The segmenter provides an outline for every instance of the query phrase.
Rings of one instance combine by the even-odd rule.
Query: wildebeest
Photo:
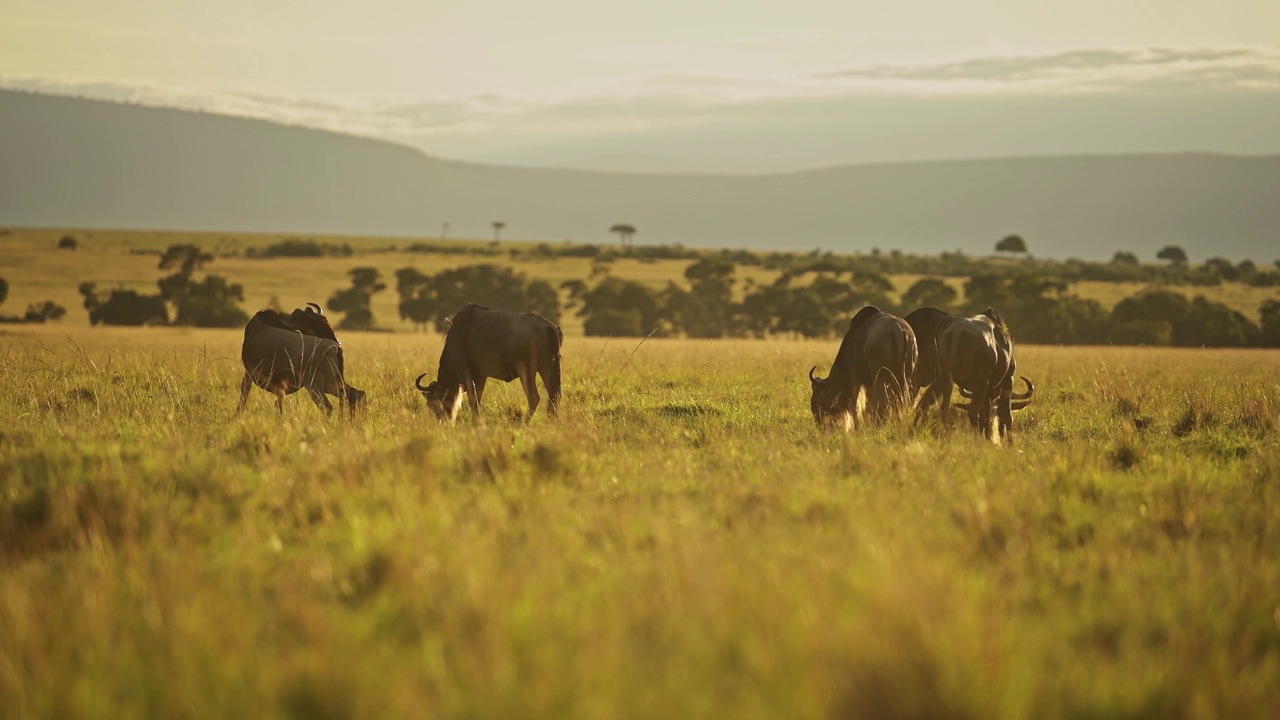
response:
[[[246,326],[242,350],[242,361],[245,369],[238,412],[244,411],[251,385],[256,384],[263,389],[276,395],[278,411],[283,414],[283,397],[305,387],[316,405],[331,414],[332,406],[325,395],[334,395],[353,414],[364,399],[365,393],[346,383],[343,350],[331,326],[315,304],[308,303],[309,308],[295,310],[289,315],[273,310],[262,310],[255,314]]]
[[[492,310],[470,303],[455,313],[446,336],[436,379],[427,385],[421,384],[427,373],[420,375],[414,382],[438,419],[454,420],[461,405],[463,392],[467,394],[474,418],[479,421],[481,400],[487,378],[507,382],[520,377],[528,402],[526,421],[531,419],[540,401],[534,375],[540,376],[547,392],[550,414],[555,416],[561,397],[561,348],[564,336],[557,325],[536,314]]]
[[[967,408],[971,423],[989,437],[993,412],[997,422],[999,437],[1008,439],[1012,429],[1012,411],[1026,407],[1034,393],[1034,385],[1023,376],[1028,389],[1023,393],[1012,393],[1016,365],[1011,334],[998,312],[990,307],[983,314],[971,317],[955,317],[934,308],[922,308],[909,314],[906,319],[916,332],[920,355],[916,376],[916,385],[927,388],[917,410],[920,418],[941,401],[943,417],[949,412],[952,385],[958,385],[963,396],[970,399]]]
[[[912,329],[903,319],[883,312],[875,306],[867,306],[858,312],[851,321],[827,378],[815,377],[816,366],[808,372],[811,383],[811,409],[815,420],[820,426],[842,417],[856,418],[858,396],[865,389],[868,406],[876,419],[884,419],[892,405],[906,401],[909,396],[917,358],[916,338]]]

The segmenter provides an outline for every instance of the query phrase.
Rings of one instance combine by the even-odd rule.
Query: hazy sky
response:
[[[1280,3],[1267,0],[1039,0],[905,0],[875,4],[820,0],[762,3],[673,0],[627,3],[569,0],[482,2],[304,2],[137,0],[0,0],[0,85],[238,113],[397,139],[446,157],[530,163],[643,165],[711,170],[776,170],[839,162],[1029,153],[1194,150],[1280,153],[1280,13]]]

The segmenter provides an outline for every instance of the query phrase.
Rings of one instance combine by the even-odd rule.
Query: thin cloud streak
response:
[[[173,88],[50,78],[0,78],[0,87],[251,117],[359,135],[396,139],[448,157],[502,159],[504,153],[565,143],[578,145],[585,139],[631,138],[723,128],[728,131],[771,123],[776,130],[820,123],[829,109],[855,102],[878,102],[899,98],[905,107],[915,107],[921,99],[1046,98],[1094,95],[1174,97],[1226,92],[1272,95],[1280,91],[1280,49],[1240,48],[1157,48],[1140,50],[1083,50],[1038,56],[990,57],[927,65],[881,65],[821,72],[733,74],[663,72],[631,75],[545,94],[478,94],[473,96],[428,98],[407,102],[355,102],[341,98],[280,96],[241,92],[209,93]]]

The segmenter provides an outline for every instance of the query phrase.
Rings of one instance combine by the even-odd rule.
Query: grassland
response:
[[[70,309],[66,324],[80,325],[89,323],[77,290],[80,281],[95,281],[101,291],[121,287],[154,294],[156,280],[164,273],[156,268],[158,252],[175,243],[194,243],[221,255],[205,269],[245,286],[246,308],[255,311],[277,298],[282,306],[295,307],[309,301],[324,302],[335,290],[349,285],[348,270],[363,265],[377,268],[391,288],[373,296],[372,307],[378,326],[407,332],[413,326],[399,319],[394,282],[394,271],[411,265],[428,274],[457,266],[495,261],[557,285],[565,280],[589,278],[593,264],[588,258],[512,259],[506,256],[450,255],[405,252],[412,240],[364,237],[317,237],[322,243],[351,245],[355,253],[352,257],[254,259],[242,255],[249,248],[260,249],[283,239],[281,235],[241,235],[107,231],[72,231],[82,248],[74,252],[56,250],[56,242],[67,231],[18,229],[0,238],[0,276],[10,280],[10,298],[0,312],[19,313],[29,304],[51,299]],[[1216,287],[1173,287],[1191,297],[1199,294],[1226,304],[1257,322],[1259,305],[1267,298],[1280,297],[1280,288],[1258,288],[1239,283],[1224,283]],[[691,261],[618,259],[608,265],[610,274],[661,289],[669,282],[686,283],[682,274]],[[1079,282],[1070,291],[1098,301],[1108,308],[1147,286],[1137,283]],[[771,283],[779,273],[755,266],[739,266],[735,275],[741,289],[748,282]],[[560,323],[569,335],[581,334],[581,318],[567,313]],[[889,277],[900,294],[921,276],[904,274]],[[505,249],[529,250],[535,243],[503,240]],[[947,279],[963,298],[964,278]],[[459,244],[482,242],[459,240]]]
[[[246,414],[237,418],[239,332],[65,327],[6,329],[0,348],[0,717],[175,717],[936,718],[1275,718],[1280,707],[1280,352],[1020,347],[1020,368],[1039,382],[1038,402],[1017,416],[1014,445],[994,448],[965,431],[899,421],[846,434],[818,432],[808,415],[805,370],[831,361],[836,342],[648,340],[643,345],[570,337],[565,349],[566,396],[562,417],[520,424],[517,387],[491,384],[484,426],[435,424],[409,383],[439,357],[437,335],[344,335],[350,379],[371,395],[368,410],[354,420],[327,417],[296,395],[279,418],[269,397],[256,389]]]

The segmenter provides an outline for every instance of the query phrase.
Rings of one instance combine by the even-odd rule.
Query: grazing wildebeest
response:
[[[811,408],[815,421],[821,426],[841,418],[856,418],[858,397],[865,389],[868,405],[874,418],[883,419],[893,405],[905,403],[909,397],[917,356],[916,338],[911,328],[903,319],[883,312],[873,305],[861,309],[851,321],[827,378],[822,379],[815,376],[816,366],[809,371],[812,392]]]
[[[428,373],[421,374],[414,382],[438,419],[454,420],[462,402],[462,394],[466,392],[475,420],[480,420],[480,405],[486,381],[491,378],[506,382],[520,377],[528,402],[526,421],[531,419],[540,401],[534,375],[540,376],[548,395],[549,411],[552,416],[556,415],[561,395],[561,348],[564,336],[557,325],[536,314],[492,310],[470,303],[454,315],[445,339],[436,380],[424,386],[422,380]]]
[[[920,361],[917,366],[916,383],[927,388],[918,408],[918,417],[922,417],[936,404],[941,402],[943,418],[948,416],[952,385],[958,385],[962,395],[970,400],[966,407],[971,423],[990,438],[992,432],[991,421],[994,412],[1000,438],[1008,439],[1012,429],[1012,411],[1026,407],[1034,393],[1034,385],[1023,376],[1028,389],[1023,394],[1012,391],[1016,368],[1012,338],[1000,314],[993,307],[974,317],[955,317],[934,308],[923,308],[908,315],[907,320],[915,330],[920,347]]]
[[[309,307],[304,310],[299,309],[288,315],[274,310],[262,310],[255,314],[246,326],[242,350],[242,361],[245,369],[238,412],[244,411],[251,385],[256,384],[263,389],[276,395],[278,411],[283,414],[283,397],[305,387],[316,405],[331,414],[332,406],[325,395],[335,395],[353,415],[366,394],[346,383],[343,350],[327,320],[314,303],[308,303]]]

